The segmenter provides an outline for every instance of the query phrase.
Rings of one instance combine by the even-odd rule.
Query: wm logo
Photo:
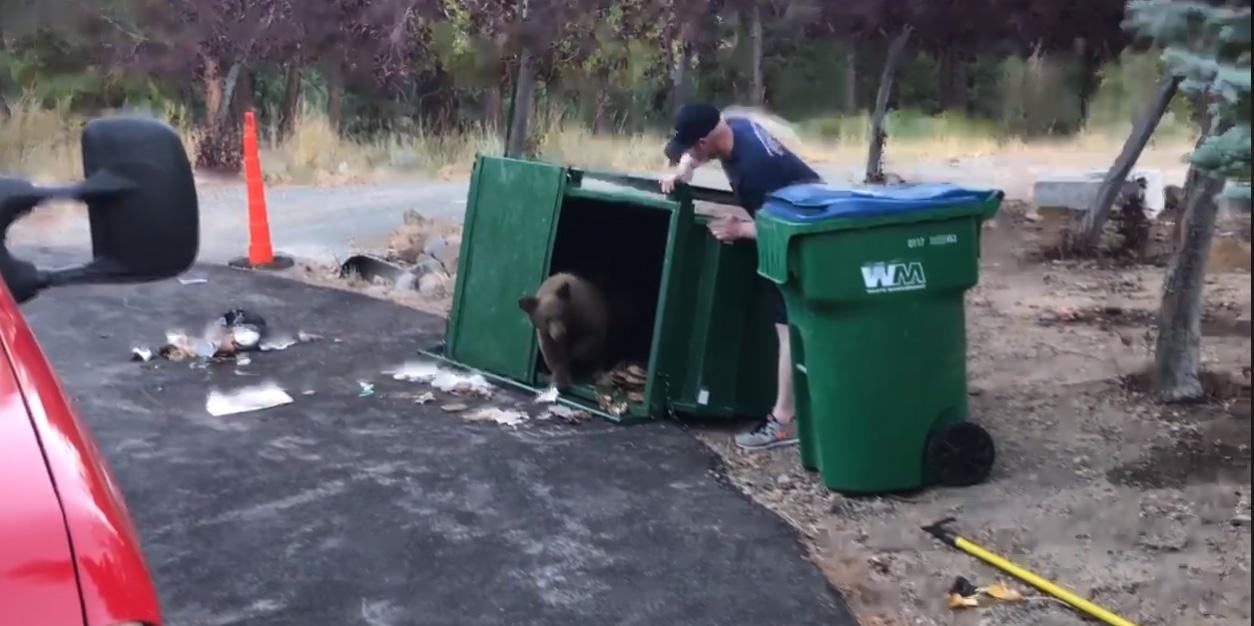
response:
[[[926,278],[922,262],[891,262],[889,263],[871,263],[862,266],[861,270],[867,293],[871,294],[910,291],[926,289]]]

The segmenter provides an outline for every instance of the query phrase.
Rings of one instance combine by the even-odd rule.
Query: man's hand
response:
[[[673,192],[678,182],[685,182],[680,174],[668,174],[661,179],[660,184],[662,193],[669,194]]]
[[[756,239],[756,223],[732,216],[726,216],[714,220],[709,223],[708,228],[713,236],[721,242],[729,244],[742,239]]]
[[[690,155],[685,153],[681,158],[675,172],[669,174],[663,177],[660,182],[661,191],[665,194],[669,194],[673,192],[677,183],[681,182],[686,183],[690,182],[697,167],[699,167],[705,162],[697,160]]]

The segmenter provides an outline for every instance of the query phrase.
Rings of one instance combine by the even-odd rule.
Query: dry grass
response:
[[[44,184],[72,181],[82,177],[81,133],[86,120],[82,117],[70,114],[65,103],[49,108],[28,97],[23,97],[10,105],[10,117],[0,117],[0,173],[14,173]],[[117,111],[105,114],[137,114],[152,115],[171,123],[180,136],[189,155],[195,154],[200,132],[178,122],[186,117],[186,111],[173,107],[160,112]]]
[[[77,139],[82,127],[82,122],[66,115],[63,107],[45,108],[28,99],[22,99],[10,105],[11,113],[7,119],[0,119],[0,172],[11,172],[31,178],[35,182],[50,182],[69,179],[81,174],[81,149]]]
[[[397,133],[368,140],[354,140],[340,137],[324,114],[305,109],[298,120],[291,135],[280,142],[271,136],[262,152],[262,164],[267,178],[273,181],[324,184],[380,179],[417,174],[447,178],[467,174],[477,152],[492,153],[501,151],[500,143],[492,132],[482,130],[455,136],[413,135]]]
[[[365,140],[342,138],[319,111],[305,109],[291,136],[279,142],[273,135],[263,141],[262,164],[268,179],[276,183],[332,184],[418,177],[458,178],[467,175],[477,153],[499,154],[502,148],[499,131],[481,128],[459,135],[394,134]],[[1046,164],[1065,164],[1070,156],[1082,153],[1099,162],[1118,153],[1130,125],[1093,129],[1067,139],[1030,141],[1000,135],[996,124],[949,115],[927,117],[909,112],[894,112],[888,123],[889,140],[888,155],[892,162],[929,161],[996,154],[1019,156]],[[44,182],[72,180],[81,176],[80,134],[84,120],[68,114],[65,107],[42,108],[28,98],[14,104],[11,117],[0,121],[0,169]],[[559,125],[536,131],[532,144],[538,159],[584,168],[617,171],[660,171],[664,166],[661,150],[666,138],[661,134],[597,135],[578,125]],[[746,111],[766,123],[802,157],[814,163],[856,163],[865,158],[870,123],[866,116],[821,119],[794,125],[761,111]],[[1166,162],[1162,155],[1175,159],[1191,150],[1192,137],[1174,124],[1165,124],[1145,158],[1154,167]],[[171,121],[184,138],[190,153],[194,152],[198,133],[184,124],[185,110],[167,110],[153,114]]]

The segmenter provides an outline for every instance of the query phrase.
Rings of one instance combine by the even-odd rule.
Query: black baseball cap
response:
[[[665,149],[666,155],[672,165],[678,163],[680,157],[698,141],[706,136],[716,128],[721,119],[721,114],[718,108],[708,104],[700,103],[684,104],[677,113],[673,134]]]

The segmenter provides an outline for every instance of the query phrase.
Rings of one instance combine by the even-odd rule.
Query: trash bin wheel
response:
[[[982,483],[990,475],[995,459],[995,449],[992,437],[986,430],[975,424],[966,421],[948,424],[934,431],[929,438],[925,450],[925,466],[933,482],[950,487],[964,487]]]

